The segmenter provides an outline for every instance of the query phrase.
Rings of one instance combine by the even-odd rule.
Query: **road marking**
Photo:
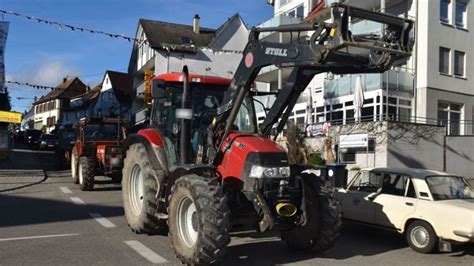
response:
[[[125,245],[126,244],[138,253],[143,257],[149,261],[156,264],[165,263],[169,262],[168,261],[162,257],[151,250],[140,242],[138,241],[133,240],[131,241],[125,241]]]
[[[78,197],[70,197],[70,198],[73,202],[74,204],[81,205],[85,205],[85,202],[81,199]]]
[[[96,213],[89,213],[89,215],[93,218],[100,224],[104,227],[107,228],[113,228],[117,226],[114,224],[109,220],[101,215],[102,214]]]
[[[72,194],[72,191],[67,187],[60,187],[60,190],[65,194]]]
[[[77,236],[81,234],[75,233],[73,234],[65,234],[47,235],[34,236],[22,237],[8,238],[4,238],[0,239],[0,242],[8,241],[23,240],[37,239],[46,238],[66,237],[71,236]]]

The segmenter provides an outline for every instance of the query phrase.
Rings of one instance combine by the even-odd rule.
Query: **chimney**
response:
[[[63,79],[63,83],[66,83],[67,81],[67,77],[64,77]]]
[[[200,32],[200,18],[198,14],[196,14],[193,19],[193,29],[194,33],[199,34]]]

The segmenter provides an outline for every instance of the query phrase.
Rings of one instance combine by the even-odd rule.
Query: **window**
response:
[[[449,75],[450,73],[450,49],[442,47],[440,47],[439,54],[439,72],[445,74]]]
[[[287,15],[292,17],[299,18],[303,19],[304,17],[304,7],[305,6],[301,5],[296,8],[288,12]]]
[[[356,163],[356,156],[355,152],[348,152],[346,153],[342,153],[341,156],[341,163]]]
[[[455,25],[459,27],[465,27],[465,21],[466,15],[465,17],[466,11],[466,3],[462,2],[458,0],[459,1],[456,1],[455,20]]]
[[[448,135],[461,135],[461,128],[460,124],[461,116],[462,105],[453,103],[448,103],[438,102],[438,124],[441,125],[446,126]]]
[[[440,3],[440,20],[443,22],[449,22],[449,16],[450,2],[452,1],[448,0],[441,0]]]
[[[191,38],[187,36],[181,36],[181,43],[184,44],[190,45],[194,45],[194,43],[192,39],[193,38]]]
[[[465,75],[465,53],[460,51],[455,51],[454,56],[454,74],[455,76],[464,77]]]
[[[282,6],[292,1],[290,0],[280,0],[279,3],[280,6]]]

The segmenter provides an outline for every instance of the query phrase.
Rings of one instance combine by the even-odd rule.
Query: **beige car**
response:
[[[405,235],[408,243],[413,250],[423,253],[433,252],[437,247],[444,251],[451,251],[451,243],[474,243],[474,193],[468,182],[464,178],[437,171],[403,168],[376,168],[360,170],[344,189],[339,189],[337,194],[342,203],[343,216],[345,219],[394,230]]]

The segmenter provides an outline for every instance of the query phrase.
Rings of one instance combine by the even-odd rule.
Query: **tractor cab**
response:
[[[182,73],[170,73],[156,76],[152,81],[152,88],[153,102],[151,116],[151,122],[153,127],[157,129],[163,139],[169,168],[173,169],[179,164],[181,156],[187,157],[186,161],[189,163],[201,162],[204,155],[204,147],[207,141],[206,137],[208,129],[217,115],[217,108],[220,104],[224,96],[225,92],[231,81],[230,79],[192,74],[188,75],[188,85],[186,89],[190,99],[185,104],[183,109],[184,84],[183,80],[186,76]],[[181,135],[185,133],[190,135],[184,144],[187,145],[186,154],[180,154]],[[184,117],[188,122],[183,129],[189,132],[183,132],[181,121]]]

